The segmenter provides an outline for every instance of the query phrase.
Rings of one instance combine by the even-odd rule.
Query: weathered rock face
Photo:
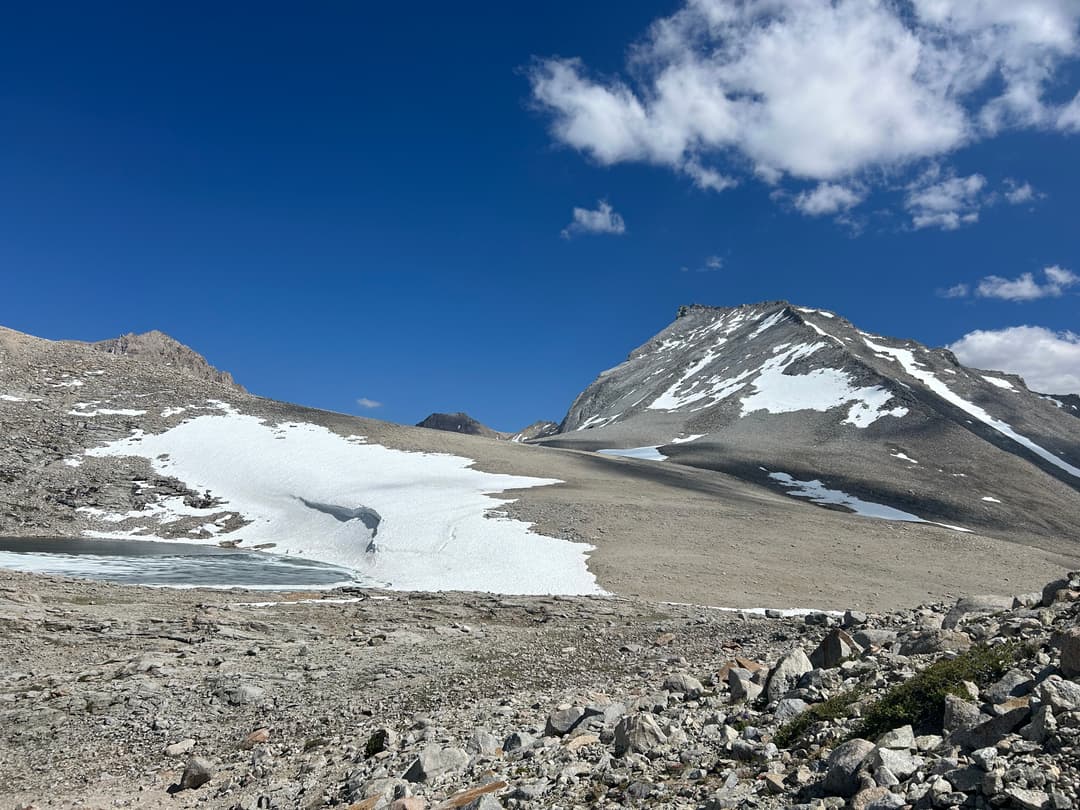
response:
[[[1080,536],[1080,439],[1070,401],[1048,399],[1027,389],[1019,377],[961,367],[951,352],[867,333],[832,313],[777,301],[731,308],[684,306],[676,320],[617,366],[600,374],[574,401],[555,436],[542,440],[549,445],[586,450],[652,448],[671,463],[718,470],[835,508],[857,508],[852,498],[904,512],[915,518],[1014,537],[1037,535],[1055,542]]]

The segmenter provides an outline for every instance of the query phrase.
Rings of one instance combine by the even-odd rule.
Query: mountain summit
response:
[[[209,381],[238,387],[231,374],[213,367],[201,354],[157,329],[143,333],[130,333],[114,338],[89,344],[94,348],[109,354],[136,357],[176,368],[195,375]]]
[[[546,444],[657,459],[726,472],[830,507],[881,512],[988,531],[1035,533],[1044,537],[1075,536],[1080,529],[1080,434],[1068,403],[1032,392],[1014,375],[964,368],[949,351],[867,333],[833,313],[778,301],[729,308],[684,306],[672,324],[632,353],[625,362],[602,373],[573,403],[557,434]]]

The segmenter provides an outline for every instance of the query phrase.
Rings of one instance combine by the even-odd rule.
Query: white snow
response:
[[[92,370],[85,373],[89,376],[100,376],[106,373],[104,370]]]
[[[606,455],[646,460],[665,461],[668,457],[659,452],[658,449],[662,445],[620,449],[601,449],[595,452]]]
[[[791,490],[788,494],[794,497],[805,498],[815,503],[840,505],[849,509],[857,515],[878,519],[920,523],[929,523],[962,532],[970,532],[971,530],[956,526],[928,521],[915,515],[881,504],[865,501],[838,490],[828,489],[820,480],[800,481],[783,472],[771,472],[768,476]]]
[[[601,427],[615,420],[620,414],[610,417],[606,417],[598,414],[590,417],[577,428],[574,430],[579,431],[589,429],[595,427]]]
[[[57,388],[62,387],[81,387],[85,385],[83,381],[75,379],[77,380],[70,380],[53,383],[49,383],[49,387]]]
[[[168,418],[182,413],[187,409],[183,407],[170,407],[163,410],[160,415],[163,418]]]
[[[63,459],[62,463],[67,466],[74,467],[79,467],[83,463],[81,458],[75,457]]]
[[[81,417],[91,417],[107,415],[138,416],[146,414],[146,410],[128,409],[120,409],[98,408],[88,411],[82,410],[83,407],[89,407],[88,403],[77,403],[74,409],[67,412],[70,415]]]
[[[1080,479],[1080,469],[1059,458],[1049,451],[1017,432],[1008,424],[991,416],[987,411],[957,395],[932,373],[917,363],[911,350],[895,348],[873,343],[867,338],[866,343],[873,350],[893,355],[908,374],[924,383],[928,388],[939,396],[990,427],[1030,450],[1035,454],[1071,475]]]
[[[693,434],[688,436],[680,438],[676,438],[672,439],[671,444],[680,444],[692,442],[708,434]]]
[[[799,307],[795,307],[798,311],[811,314],[816,314],[830,319],[835,317],[834,313],[818,309]]]
[[[1009,381],[999,378],[983,375],[982,374],[982,379],[999,388],[1015,392],[1018,390]]]
[[[752,340],[773,326],[785,320],[787,314],[782,310],[774,313],[759,324],[755,330],[748,335],[747,340]]]
[[[158,435],[128,437],[86,452],[91,456],[137,456],[147,458],[158,473],[175,477],[197,491],[208,490],[226,503],[213,509],[234,511],[252,522],[242,532],[245,548],[271,542],[275,553],[297,555],[348,567],[396,589],[435,590],[454,589],[530,594],[540,593],[593,594],[602,592],[585,564],[592,547],[535,534],[524,521],[487,518],[489,511],[508,502],[490,496],[506,490],[560,483],[556,480],[484,473],[472,468],[471,459],[442,454],[412,453],[352,442],[322,427],[309,424],[270,425],[221,403],[213,403],[226,413],[200,416]],[[372,534],[359,520],[343,521],[305,505],[303,500],[348,508],[369,507],[381,515],[373,553],[367,550]],[[107,536],[133,536],[127,532],[114,532]],[[169,502],[161,508],[175,510]]]
[[[980,499],[986,502],[997,503],[999,504],[1003,502],[994,497],[990,496],[985,496]]]
[[[10,402],[24,402],[27,401],[23,398],[8,394],[0,394],[0,400]]]
[[[895,451],[890,454],[892,457],[909,462],[913,464],[919,464],[919,462],[900,451]]]
[[[755,391],[742,399],[742,416],[761,410],[776,414],[806,410],[825,411],[852,402],[844,422],[863,429],[884,416],[902,417],[908,413],[906,408],[885,409],[886,404],[892,399],[892,394],[879,386],[855,388],[849,375],[839,370],[828,368],[816,369],[806,374],[794,375],[783,373],[795,360],[812,354],[826,345],[822,343],[799,345],[766,361],[761,368],[759,376],[752,383]]]
[[[1062,409],[1065,407],[1065,404],[1061,401],[1053,397],[1046,395],[1041,395],[1040,398],[1052,402],[1057,408]],[[4,397],[0,396],[0,400]]]

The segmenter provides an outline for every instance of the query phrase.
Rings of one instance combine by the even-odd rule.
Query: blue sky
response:
[[[684,3],[548,3],[538,6],[414,4],[398,9],[337,2],[306,9],[279,3],[186,4],[167,8],[134,3],[25,5],[0,12],[0,237],[0,324],[49,338],[96,339],[158,328],[194,347],[260,395],[396,421],[415,422],[434,410],[464,410],[496,428],[511,430],[539,418],[561,419],[576,392],[669,322],[681,303],[731,305],[778,298],[831,309],[876,333],[960,346],[970,359],[1080,390],[1080,307],[1080,5],[1073,0],[860,2],[696,0]]]

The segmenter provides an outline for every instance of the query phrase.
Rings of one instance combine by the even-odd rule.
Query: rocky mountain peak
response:
[[[177,368],[207,380],[239,388],[231,374],[213,367],[202,355],[168,335],[158,330],[152,330],[144,333],[128,333],[115,338],[89,344],[92,348],[109,354],[135,357]]]
[[[464,412],[448,413],[436,413],[431,414],[416,425],[418,427],[492,438],[503,438],[502,434],[484,425]]]

